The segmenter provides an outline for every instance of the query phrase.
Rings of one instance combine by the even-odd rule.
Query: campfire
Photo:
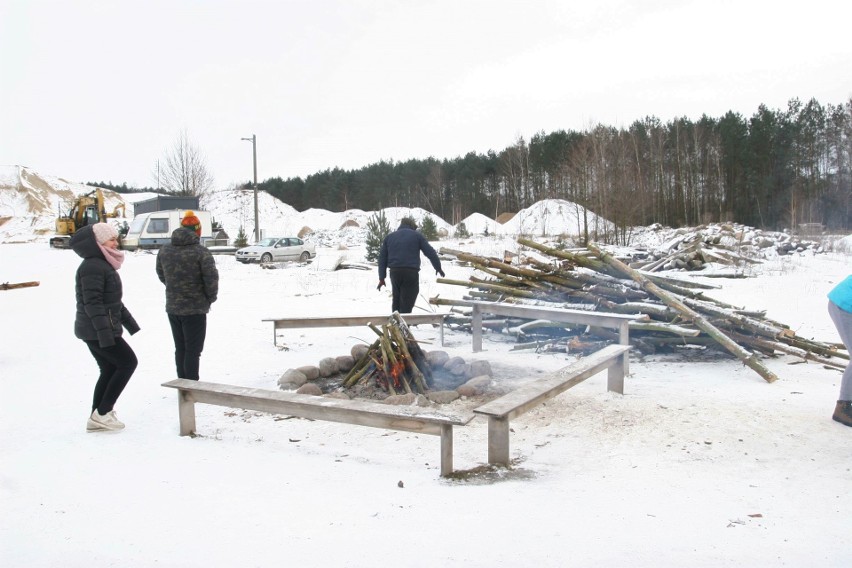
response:
[[[431,367],[425,355],[399,312],[394,312],[380,329],[372,324],[368,324],[378,337],[366,352],[356,363],[343,380],[343,386],[349,388],[359,383],[366,384],[373,380],[378,387],[393,395],[410,393],[424,394],[431,388],[433,377]]]

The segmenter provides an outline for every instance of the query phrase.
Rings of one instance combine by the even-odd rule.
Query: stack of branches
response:
[[[798,336],[789,326],[767,318],[765,312],[742,309],[705,296],[704,291],[715,287],[635,270],[592,244],[582,250],[562,250],[549,247],[520,237],[518,243],[550,257],[546,261],[529,254],[517,264],[445,248],[439,249],[442,254],[453,256],[485,274],[487,278],[471,276],[469,281],[438,279],[442,283],[469,287],[465,299],[517,303],[547,303],[558,307],[644,316],[630,324],[631,345],[643,353],[651,353],[685,345],[724,347],[770,382],[777,378],[761,364],[756,354],[772,356],[779,352],[815,361],[834,368],[843,369],[850,358],[847,352],[841,353],[842,345],[822,343]],[[585,328],[579,332],[586,339],[617,341],[617,333],[605,329]],[[435,305],[464,306],[464,300],[460,302],[435,297],[429,301]],[[513,328],[520,341],[530,338],[525,327],[515,322]],[[538,329],[548,323],[532,322],[527,326]],[[578,336],[578,331],[568,329],[565,336]],[[564,324],[551,323],[549,326],[565,328]]]
[[[432,372],[425,355],[405,322],[398,312],[394,312],[380,329],[371,323],[367,325],[379,336],[343,380],[343,386],[349,388],[359,383],[368,384],[372,381],[380,388],[391,394],[416,393],[424,395],[432,382]]]

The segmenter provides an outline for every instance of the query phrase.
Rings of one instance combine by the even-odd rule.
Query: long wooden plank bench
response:
[[[282,329],[311,328],[334,327],[361,326],[370,323],[378,325],[387,321],[391,314],[363,316],[321,317],[266,318],[261,321],[273,323],[273,334],[274,344],[277,345],[277,330]],[[448,313],[419,313],[417,314],[401,314],[402,319],[409,325],[432,324],[440,325],[439,337],[442,347],[444,343],[444,320]]]
[[[473,409],[474,413],[488,418],[488,463],[507,466],[510,462],[509,435],[511,420],[525,413],[545,401],[569,389],[601,371],[608,369],[607,390],[623,394],[625,371],[624,358],[629,355],[630,345],[609,345],[547,376],[528,383],[501,397]]]
[[[182,379],[177,379],[161,384],[165,387],[177,389],[180,429],[180,436],[194,435],[196,431],[195,403],[203,403],[227,407],[295,416],[311,419],[336,422],[440,436],[440,466],[441,476],[449,476],[453,471],[453,426],[462,426],[473,420],[474,414],[467,412],[451,412],[412,406],[396,406],[374,402],[332,398]]]

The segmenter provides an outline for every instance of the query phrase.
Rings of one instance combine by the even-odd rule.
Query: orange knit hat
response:
[[[181,222],[181,226],[190,230],[193,230],[200,238],[202,230],[201,222],[192,210],[187,210]]]

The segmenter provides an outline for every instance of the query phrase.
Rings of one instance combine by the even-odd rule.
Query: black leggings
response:
[[[200,357],[204,346],[206,335],[206,314],[182,315],[167,314],[172,331],[175,347],[175,355],[177,377],[193,380],[199,380]]]
[[[419,270],[411,268],[390,268],[389,273],[392,286],[392,312],[407,313],[411,313],[419,293]]]
[[[122,337],[116,337],[114,346],[100,348],[98,340],[84,340],[97,363],[100,373],[94,392],[92,410],[97,409],[99,414],[103,415],[113,410],[115,404],[135,370],[138,363],[137,357],[131,348]]]

